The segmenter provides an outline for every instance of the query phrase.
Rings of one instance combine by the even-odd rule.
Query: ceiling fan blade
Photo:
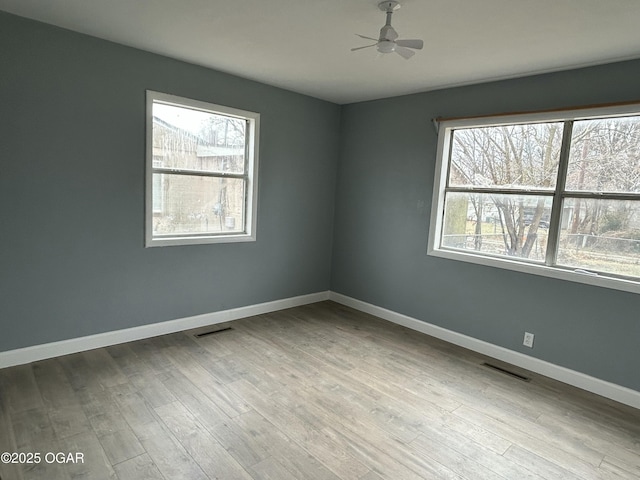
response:
[[[394,51],[404,58],[408,60],[410,58],[416,53],[406,47],[397,45]]]
[[[371,44],[373,45],[369,45],[361,47],[356,47],[351,49],[351,51],[354,51],[363,49],[372,47],[378,45],[376,44]]]
[[[419,50],[420,49],[422,49],[424,44],[423,40],[415,39],[408,39],[406,40],[398,40],[397,39],[396,44],[403,47],[406,47]]]
[[[378,40],[378,39],[362,35],[358,34],[354,34],[357,36],[361,38],[371,40],[377,42]]]

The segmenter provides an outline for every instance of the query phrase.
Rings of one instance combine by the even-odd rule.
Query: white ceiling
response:
[[[401,9],[394,14],[393,23],[401,38],[424,39],[425,47],[408,61],[395,54],[382,55],[372,48],[351,53],[350,48],[368,44],[354,33],[377,37],[385,16],[377,7],[377,0],[0,0],[1,10],[127,45],[209,67],[341,104],[498,79],[508,78],[640,57],[640,0],[403,0]]]

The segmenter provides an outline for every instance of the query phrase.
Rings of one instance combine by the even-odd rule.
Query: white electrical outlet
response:
[[[528,347],[533,349],[534,335],[533,333],[525,332],[524,337],[523,345]]]

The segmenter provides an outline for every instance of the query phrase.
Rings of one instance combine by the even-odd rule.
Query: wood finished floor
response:
[[[0,452],[83,452],[85,464],[0,465],[1,480],[44,479],[194,480],[205,479],[346,480],[477,479],[640,479],[640,411],[535,375],[527,383],[481,365],[487,358],[328,301],[228,323],[234,329],[196,339],[193,331],[169,335],[0,370]]]

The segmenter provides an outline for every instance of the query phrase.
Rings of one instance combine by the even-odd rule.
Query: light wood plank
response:
[[[310,454],[284,432],[258,413],[252,412],[233,419],[243,430],[254,437],[254,442],[267,452],[297,478],[304,478],[310,480],[338,480],[337,476],[333,473],[316,458]]]
[[[269,457],[250,468],[253,478],[257,480],[296,480],[298,479],[273,457]]]
[[[111,464],[115,465],[131,459],[145,453],[145,450],[131,429],[127,428],[123,428],[113,432],[102,435],[98,437],[104,451]]]
[[[52,359],[34,363],[33,368],[34,377],[42,396],[44,404],[48,409],[52,409],[63,408],[73,406],[80,408],[81,402],[73,388],[60,362],[55,359]]]
[[[17,448],[11,419],[8,409],[8,397],[6,394],[6,387],[4,384],[3,376],[0,372],[0,453],[5,452],[18,452]],[[23,480],[22,469],[19,464],[5,463],[0,462],[0,478],[7,479]]]
[[[0,376],[2,376],[2,389],[3,400],[9,412],[21,412],[27,410],[44,407],[44,403],[33,373],[32,365],[20,365],[11,368],[0,370]]]
[[[63,439],[72,436],[91,431],[91,426],[85,414],[79,406],[71,406],[52,409],[48,409],[50,420],[56,435],[58,439]]]
[[[164,406],[156,408],[156,412],[189,454],[210,478],[222,478],[232,480],[250,480],[250,476],[242,467],[197,419],[178,401]]]
[[[613,472],[624,478],[636,478],[640,479],[640,454],[633,454],[630,452],[623,452],[627,455],[619,454],[622,452],[618,452],[618,455],[614,456],[605,456],[600,468]],[[618,457],[626,456],[628,460],[626,461]]]
[[[15,439],[17,451],[27,453],[40,453],[42,458],[49,452],[58,452],[63,451],[63,447],[56,437],[47,412],[44,407],[12,413],[11,418],[12,428],[15,433]],[[71,478],[65,464],[47,463],[43,460],[34,464],[25,464],[20,467],[25,480],[65,480]]]
[[[115,464],[114,468],[119,480],[166,480],[151,459],[146,453],[116,465]]]
[[[187,452],[182,445],[169,430],[164,424],[159,421],[155,421],[150,423],[138,424],[134,427],[134,431],[146,451],[158,469],[167,479],[202,480],[208,480],[208,477],[201,468]]]
[[[576,475],[560,465],[517,445],[514,445],[505,453],[505,457],[513,461],[529,471],[534,471],[544,478],[550,480],[554,479],[563,480],[580,480],[582,477]]]
[[[116,474],[100,442],[93,432],[87,432],[64,438],[60,442],[60,452],[67,454],[71,454],[74,460],[66,465],[72,479],[94,479],[117,480]],[[82,461],[75,461],[78,458],[77,454],[82,454]]]

